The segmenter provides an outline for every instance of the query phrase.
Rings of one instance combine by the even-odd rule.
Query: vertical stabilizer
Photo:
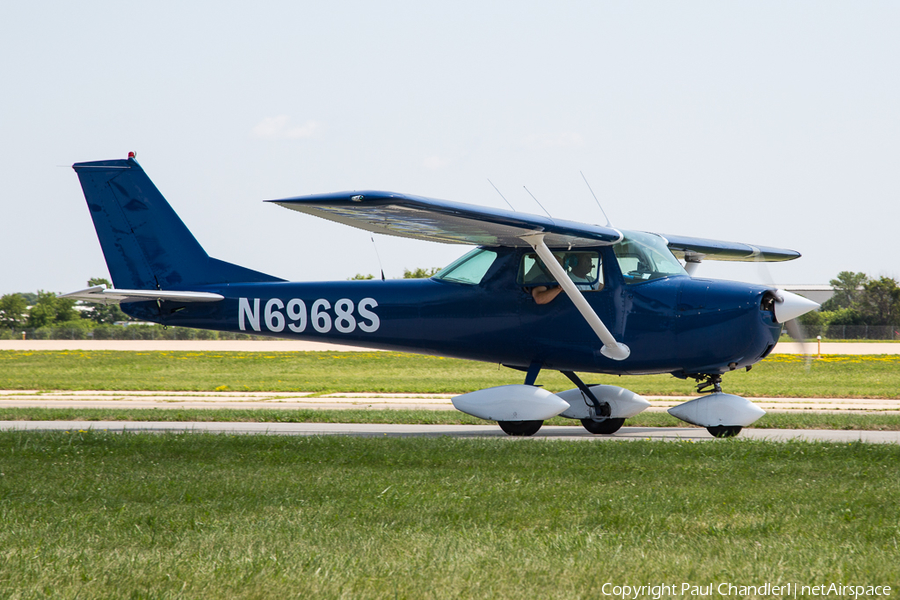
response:
[[[209,257],[133,157],[128,159],[78,163],[73,166],[79,178],[102,249],[115,287],[131,289],[182,289],[193,286],[220,283],[282,281],[274,277]]]

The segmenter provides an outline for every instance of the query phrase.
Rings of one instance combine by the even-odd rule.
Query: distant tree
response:
[[[112,324],[118,321],[126,321],[131,318],[123,312],[118,304],[114,303],[105,305],[97,303],[91,303],[89,308],[82,313],[84,317],[89,319],[98,324]],[[89,287],[100,285],[104,285],[108,288],[112,287],[111,283],[105,278],[91,278],[87,283]]]
[[[439,267],[425,268],[420,267],[412,271],[404,269],[403,279],[415,278],[429,278],[433,276],[438,273],[441,269]]]
[[[833,311],[821,313],[825,318],[828,326],[859,326],[867,324],[865,317],[853,308],[846,308]]]
[[[895,279],[883,276],[878,279],[867,281],[864,285],[863,290],[855,300],[854,307],[865,319],[867,325],[900,325],[900,287]]]
[[[827,327],[829,316],[833,313],[817,310],[813,310],[797,318],[805,333],[806,337],[815,337],[823,334]]]
[[[0,298],[0,327],[11,329],[18,329],[25,325],[27,318],[26,314],[28,305],[26,299],[20,294],[15,293],[4,295]]]
[[[19,294],[25,299],[28,306],[33,306],[37,302],[38,296],[36,293],[27,292],[23,292]]]
[[[868,280],[867,274],[848,271],[841,271],[834,280],[833,278],[829,283],[832,287],[834,291],[834,296],[822,304],[822,311],[831,311],[848,308],[852,307],[861,292],[860,287],[864,285]]]
[[[74,307],[75,301],[67,298],[58,298],[55,293],[39,290],[34,304],[29,311],[26,325],[30,328],[38,328],[53,325],[59,323],[76,320],[80,318],[78,311]]]
[[[357,274],[350,278],[347,279],[350,280],[370,280],[374,279],[374,275],[370,274],[364,275],[357,273]]]

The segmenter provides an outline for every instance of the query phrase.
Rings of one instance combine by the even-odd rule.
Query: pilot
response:
[[[570,254],[564,258],[556,256],[561,265],[567,268],[569,276],[579,289],[586,290],[594,289],[592,273],[593,269],[593,262],[591,253],[582,252]],[[537,286],[531,289],[532,297],[537,304],[547,304],[556,298],[563,289],[557,284],[550,284]]]
[[[530,292],[535,302],[540,305],[547,304],[556,298],[563,289],[556,283],[547,283],[549,284],[539,285],[531,288]],[[528,281],[532,281],[539,278],[547,278],[551,277],[550,275],[539,261],[536,261],[524,280]],[[553,254],[557,261],[563,266],[563,259],[559,254]]]
[[[540,305],[547,304],[556,298],[563,289],[557,284],[551,284],[549,285],[543,285],[537,286],[531,289],[532,296],[535,302]]]

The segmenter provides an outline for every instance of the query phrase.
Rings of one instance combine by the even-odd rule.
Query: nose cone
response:
[[[775,292],[776,298],[774,309],[775,318],[778,323],[784,323],[790,320],[794,319],[820,307],[818,303],[793,293],[780,289]]]

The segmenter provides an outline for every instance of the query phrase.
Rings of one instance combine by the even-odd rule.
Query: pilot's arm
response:
[[[554,286],[537,286],[531,289],[532,296],[535,302],[540,305],[547,304],[556,298],[562,290],[561,286],[556,285]]]

